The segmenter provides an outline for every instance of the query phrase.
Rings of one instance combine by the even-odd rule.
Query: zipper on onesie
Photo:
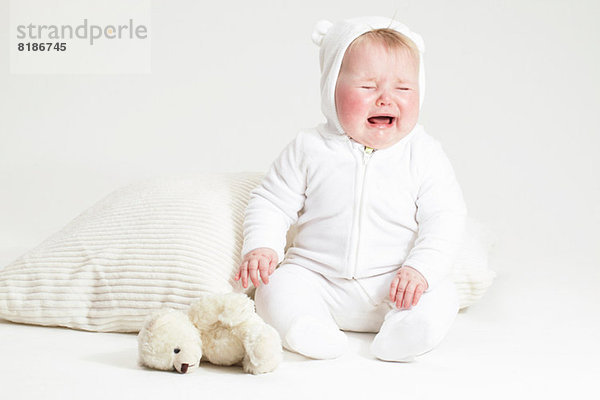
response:
[[[359,164],[360,170],[358,176],[357,189],[359,194],[358,197],[358,203],[354,209],[352,240],[352,249],[350,263],[351,278],[356,280],[356,276],[359,254],[359,249],[363,214],[364,188],[368,163],[372,156],[374,149],[366,146],[364,146],[362,154],[362,163]]]

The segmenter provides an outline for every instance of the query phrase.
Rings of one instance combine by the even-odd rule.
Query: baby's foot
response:
[[[347,338],[345,334],[337,328],[318,319],[311,316],[304,316],[298,318],[292,325],[285,337],[284,345],[287,349],[313,359],[330,359],[339,357],[345,352],[347,345]]]

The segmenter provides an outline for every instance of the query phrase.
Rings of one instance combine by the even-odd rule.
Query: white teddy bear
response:
[[[279,364],[282,358],[281,340],[275,329],[268,325],[254,312],[254,302],[243,293],[228,293],[226,294],[207,294],[191,305],[187,314],[180,311],[162,310],[151,316],[138,335],[138,347],[140,364],[156,369],[167,370],[175,370],[181,373],[191,372],[198,367],[202,358],[216,365],[232,365],[241,363],[245,372],[256,374],[273,371]]]

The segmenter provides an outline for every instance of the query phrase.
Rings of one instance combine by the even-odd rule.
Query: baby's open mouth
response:
[[[367,119],[370,124],[382,125],[380,124],[390,125],[394,122],[395,118],[396,117],[390,116],[383,115],[379,116],[376,116],[370,117]]]

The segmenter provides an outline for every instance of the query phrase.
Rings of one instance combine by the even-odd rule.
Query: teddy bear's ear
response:
[[[157,310],[153,312],[147,316],[145,321],[143,327],[147,329],[152,329],[165,323],[161,318],[163,316],[167,314],[176,311],[170,308],[162,308],[164,309]]]

